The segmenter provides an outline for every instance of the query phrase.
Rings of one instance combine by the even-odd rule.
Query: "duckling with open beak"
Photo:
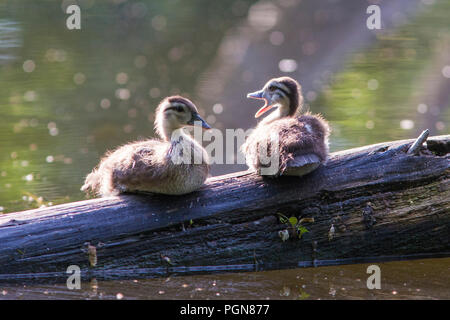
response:
[[[200,188],[209,175],[209,165],[208,155],[201,145],[194,140],[183,128],[191,126],[199,126],[205,129],[210,129],[209,125],[201,118],[195,105],[189,100],[180,96],[172,96],[164,99],[159,105],[156,111],[155,130],[162,139],[153,139],[129,143],[120,147],[114,151],[107,153],[96,168],[86,178],[81,190],[103,196],[115,195],[126,192],[148,192],[175,195],[190,193]]]
[[[302,176],[314,170],[326,161],[329,149],[328,144],[328,138],[330,131],[328,123],[321,115],[307,113],[300,115],[303,99],[300,83],[289,77],[282,77],[269,80],[261,90],[247,94],[248,98],[263,100],[265,103],[256,113],[254,118],[258,118],[270,110],[274,111],[262,120],[248,137],[241,148],[246,157],[247,166],[261,174],[261,169],[268,166],[261,159],[260,146],[267,146],[267,154],[273,153],[270,143],[273,139],[274,134],[278,136],[278,144],[277,149],[279,157],[278,167],[273,174],[267,174],[274,176],[285,175]]]

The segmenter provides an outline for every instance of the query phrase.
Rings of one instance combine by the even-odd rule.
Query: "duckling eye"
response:
[[[175,105],[177,106],[172,106],[167,109],[168,110],[175,110],[177,112],[184,112],[184,110],[183,106],[179,105]]]
[[[271,87],[270,85],[268,89],[270,89],[268,90],[272,92],[276,90],[276,87],[274,85],[271,85]]]

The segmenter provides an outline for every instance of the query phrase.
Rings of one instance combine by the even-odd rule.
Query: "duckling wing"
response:
[[[282,120],[279,125],[280,147],[280,154],[281,170],[283,171],[289,168],[291,172],[296,167],[295,171],[305,174],[313,170],[326,160],[328,153],[328,143],[329,127],[326,121],[317,115],[306,114],[297,118]],[[299,167],[305,167],[300,171]]]
[[[175,144],[156,140],[131,145],[124,153],[123,158],[117,162],[112,172],[114,188],[120,192],[150,192],[168,194],[183,194],[191,192],[199,188],[204,182],[208,174],[209,167],[206,162],[200,164],[176,163],[173,160],[173,153],[181,150],[173,147]],[[192,148],[196,147],[191,143],[184,140],[185,144],[184,148]]]
[[[113,180],[114,184],[122,186],[122,188],[131,189],[142,184],[155,183],[163,179],[166,171],[167,162],[166,155],[170,144],[156,140],[150,140],[126,145],[119,149],[111,155],[116,159],[111,163]]]

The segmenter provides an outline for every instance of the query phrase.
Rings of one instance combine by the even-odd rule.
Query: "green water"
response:
[[[304,92],[308,108],[325,116],[332,124],[331,151],[384,141],[416,137],[423,129],[429,128],[432,135],[449,134],[450,118],[450,1],[421,1],[412,17],[400,16],[397,20],[404,22],[378,33],[362,46],[348,47],[344,58],[335,61],[336,71],[322,70],[323,81],[319,85],[309,78],[313,76],[302,72],[301,59],[322,54],[319,44],[332,41],[324,31],[314,39],[316,29],[336,28],[323,22],[341,14],[343,20],[359,15],[364,17],[365,11],[357,11],[346,1],[334,1],[334,7],[326,1],[274,1],[279,17],[276,24],[256,35],[247,29],[255,20],[255,1],[246,0],[146,1],[82,1],[82,30],[70,31],[65,26],[66,15],[60,1],[18,1],[0,2],[0,214],[85,199],[79,189],[86,175],[97,163],[105,151],[128,141],[153,136],[153,113],[160,100],[167,95],[182,94],[196,102],[202,115],[215,127],[222,129],[241,124],[247,129],[255,124],[252,114],[257,110],[251,102],[228,103],[225,92],[237,92],[244,97],[246,92],[255,90],[270,77],[282,74],[277,61],[291,57],[298,57],[299,69],[288,75],[305,80]],[[105,290],[105,296],[114,297],[117,290],[129,298],[157,298],[156,287],[170,286],[161,297],[168,298],[188,297],[197,280],[207,289],[215,278],[227,288],[220,297],[243,298],[247,297],[264,298],[268,286],[279,280],[292,289],[289,298],[295,298],[299,291],[305,291],[312,298],[331,298],[326,291],[331,289],[321,281],[312,287],[311,281],[324,274],[328,278],[341,272],[347,273],[358,266],[211,277],[189,277],[164,282],[153,280],[99,285],[99,290]],[[231,31],[252,42],[247,56],[238,66],[223,95],[213,97],[199,93],[198,87],[208,88],[208,75],[214,65],[215,70],[227,69],[216,59]],[[449,297],[438,285],[423,285],[424,292],[407,285],[412,291],[404,294],[429,298]],[[361,284],[365,281],[361,275],[360,289],[350,295],[340,288],[346,284],[337,285],[336,297],[372,297]],[[294,32],[285,26],[296,25],[301,17],[314,17],[312,25]],[[400,274],[412,266],[423,268],[413,262],[398,262],[392,274]],[[300,42],[316,45],[316,53],[295,51]],[[266,61],[260,54],[275,46],[283,52]],[[368,32],[363,24],[360,31],[353,29],[342,30],[342,40],[360,32]],[[213,174],[237,171],[240,167],[213,167]],[[257,70],[246,70],[246,61],[260,59]],[[215,291],[195,291],[196,297],[214,298]],[[184,293],[173,293],[170,284],[177,288],[185,282],[189,285]],[[274,299],[284,287],[278,284],[268,295]],[[436,275],[436,282],[449,282],[444,272]],[[70,294],[55,288],[56,296],[68,298]],[[213,111],[215,102],[226,106],[222,112]],[[142,292],[144,284],[156,289],[147,295]],[[434,262],[423,262],[431,275]],[[16,294],[30,294],[17,288],[8,291]],[[310,275],[301,282],[296,277],[304,272]],[[265,78],[255,79],[247,75],[262,73]],[[396,283],[392,290],[400,292],[401,283]],[[435,263],[448,265],[448,258]],[[250,287],[251,293],[244,291],[244,284]],[[313,59],[311,65],[322,63]],[[388,291],[380,297],[390,297]],[[270,21],[270,14],[262,20]],[[300,282],[307,287],[300,290]]]

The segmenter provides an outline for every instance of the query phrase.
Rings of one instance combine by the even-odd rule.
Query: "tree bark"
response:
[[[394,141],[333,153],[325,165],[305,177],[282,177],[275,179],[260,177],[248,172],[243,172],[211,178],[201,190],[184,196],[142,195],[128,195],[82,201],[0,216],[0,280],[6,281],[41,278],[67,278],[66,270],[69,265],[77,265],[81,268],[83,277],[95,277],[99,279],[117,279],[192,273],[227,272],[237,270],[264,270],[409,258],[450,256],[450,135],[428,138],[418,154],[406,154],[415,140]],[[282,223],[282,217],[296,217],[307,231],[300,238],[289,222]],[[279,231],[289,234],[289,239],[282,241]]]

